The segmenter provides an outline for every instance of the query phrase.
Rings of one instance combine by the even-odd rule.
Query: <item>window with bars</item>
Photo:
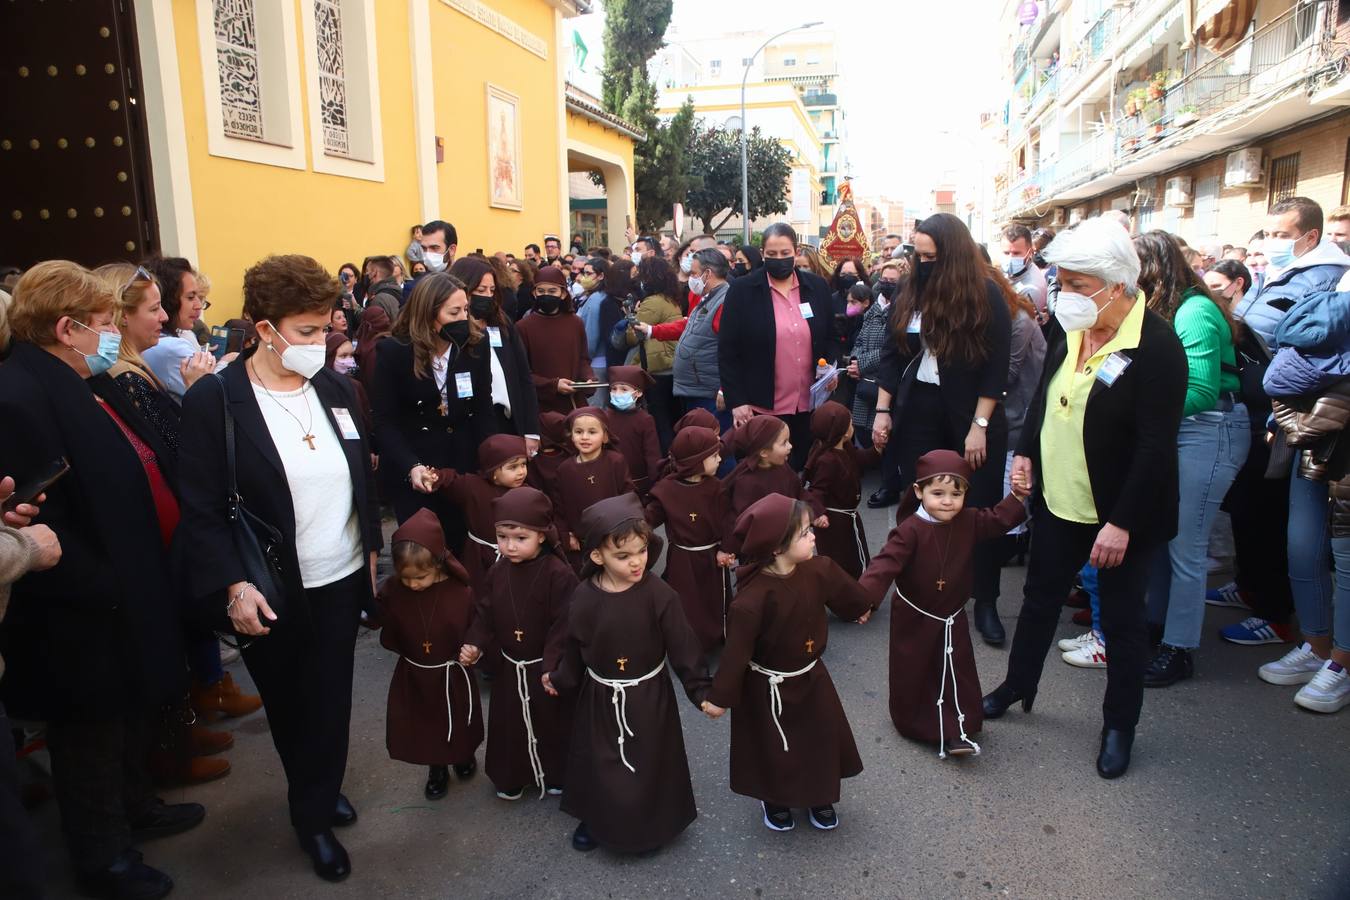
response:
[[[1295,195],[1297,189],[1299,153],[1295,153],[1273,159],[1270,164],[1268,209],[1273,208],[1276,203]]]

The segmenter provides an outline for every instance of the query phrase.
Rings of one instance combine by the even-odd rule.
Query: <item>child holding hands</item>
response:
[[[875,449],[864,450],[853,444],[854,430],[850,411],[838,402],[826,401],[811,414],[811,429],[815,440],[804,469],[803,479],[825,508],[831,526],[817,537],[817,551],[838,563],[850,577],[857,579],[871,560],[865,530],[858,509],[861,498],[861,470],[879,463],[881,454]]]
[[[550,492],[564,545],[570,561],[578,571],[583,563],[581,552],[581,520],[583,512],[594,503],[625,494],[634,490],[623,454],[611,448],[607,413],[598,408],[582,407],[566,416],[565,429],[575,453],[560,464]]]
[[[738,517],[757,500],[774,493],[808,502],[811,506],[813,523],[817,527],[827,527],[829,523],[818,497],[803,486],[800,476],[787,465],[792,448],[788,426],[780,418],[765,415],[752,418],[733,432],[729,441],[739,457],[738,465],[722,481],[727,493],[730,513],[726,531],[731,532]]]

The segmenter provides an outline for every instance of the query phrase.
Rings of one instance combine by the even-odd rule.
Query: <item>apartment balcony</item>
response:
[[[1027,118],[1034,118],[1045,105],[1057,96],[1059,87],[1059,69],[1057,68],[1045,76],[1032,95],[1027,107]]]
[[[838,106],[838,96],[834,93],[823,93],[811,94],[805,95],[802,99],[803,104],[808,107]]]
[[[1071,97],[1083,86],[1091,75],[1095,75],[1101,65],[1106,62],[1118,22],[1117,8],[1113,6],[1106,9],[1085,35],[1081,41],[1062,56],[1059,83],[1063,86],[1066,97]]]
[[[1298,5],[1167,87],[1160,98],[1134,91],[1123,103],[1128,114],[1116,119],[1117,155],[1121,161],[1150,154],[1156,144],[1206,120],[1249,109],[1269,95],[1275,94],[1314,72],[1322,61],[1320,14],[1332,4]]]

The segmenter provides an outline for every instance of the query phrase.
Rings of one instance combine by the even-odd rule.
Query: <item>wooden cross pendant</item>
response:
[[[515,629],[514,634],[517,642],[521,642],[523,635],[523,631],[519,629]]]
[[[696,522],[698,516],[697,512],[691,512],[688,514],[691,522]]]
[[[589,483],[593,485],[596,483],[595,480],[595,476],[591,474],[588,478]]]
[[[448,416],[448,406],[446,402],[442,400],[438,408],[439,414],[443,417]]]
[[[943,590],[946,582],[943,578],[939,578],[936,583],[938,591],[942,591]]]
[[[809,656],[813,651],[814,643],[814,639],[808,639],[805,643],[805,649]]]
[[[301,439],[307,443],[310,450],[316,450],[314,442],[316,436],[312,434],[307,434]]]
[[[623,657],[616,659],[616,663],[618,664],[620,672],[626,671],[626,664],[629,658]]]
[[[432,646],[430,640],[423,640],[422,645],[424,650],[424,654],[430,655],[429,654]]]

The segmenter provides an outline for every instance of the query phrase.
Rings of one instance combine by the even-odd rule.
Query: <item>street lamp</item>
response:
[[[741,88],[740,119],[741,133],[740,148],[741,154],[742,206],[743,228],[743,246],[750,246],[751,223],[748,212],[748,164],[746,106],[746,87],[750,69],[756,57],[772,42],[785,35],[795,31],[808,29],[824,24],[823,21],[815,21],[792,27],[774,35],[763,42],[746,61],[743,76]]]

